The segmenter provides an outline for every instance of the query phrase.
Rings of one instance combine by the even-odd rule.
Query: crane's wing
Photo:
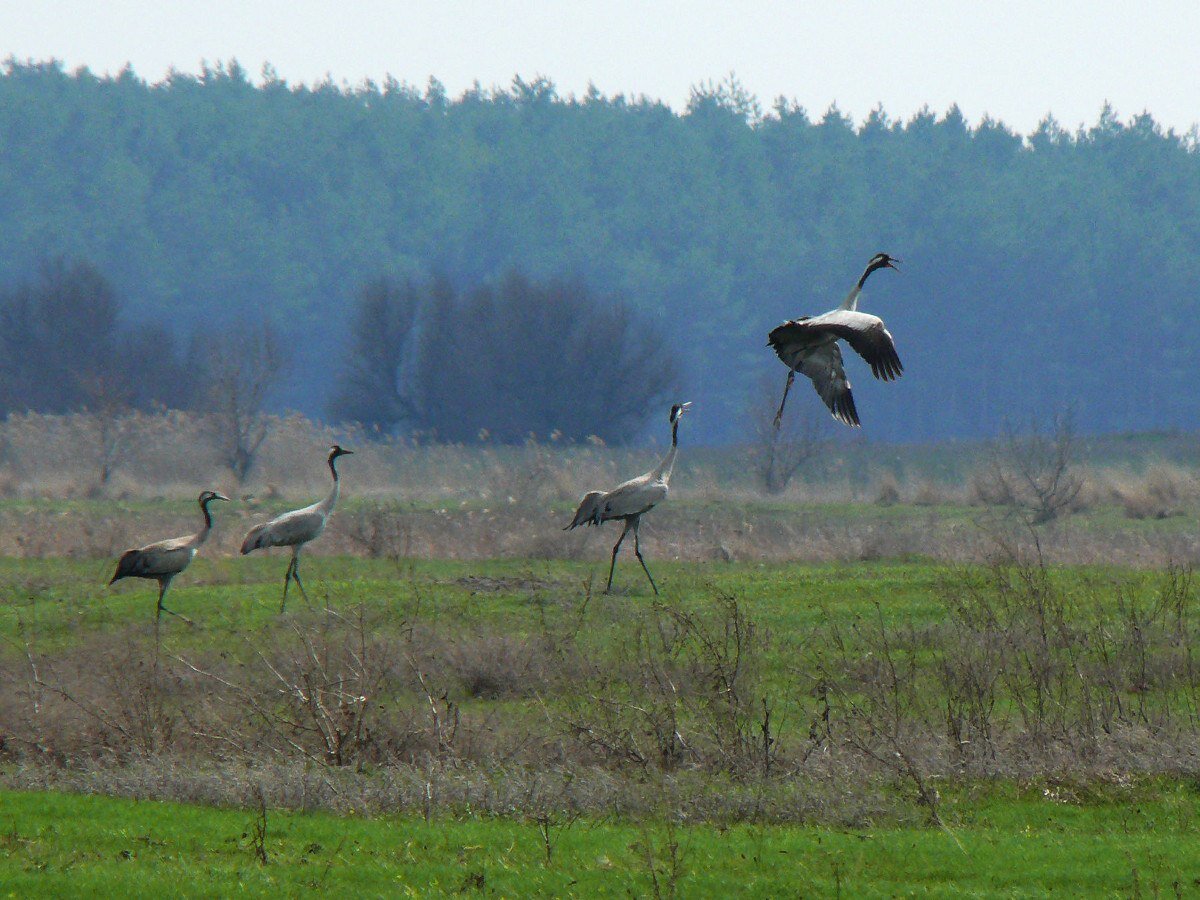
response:
[[[603,500],[606,494],[602,491],[590,491],[582,499],[571,523],[562,530],[571,530],[581,525],[600,525]]]
[[[291,546],[313,540],[322,533],[326,523],[326,517],[318,507],[319,503],[312,506],[285,513],[267,522],[254,527],[247,534],[240,549],[243,555],[259,549],[275,546]]]
[[[808,353],[799,364],[798,371],[810,378],[818,394],[830,410],[834,418],[847,425],[855,427],[860,425],[849,381],[845,375],[841,351],[836,343],[830,343]]]
[[[645,512],[663,500],[668,492],[667,485],[660,480],[653,479],[647,474],[630,480],[619,486],[605,496],[601,511],[601,521],[639,514]]]
[[[177,574],[185,569],[195,555],[191,537],[182,537],[153,543],[141,548],[126,551],[119,559],[117,568],[109,584],[126,577],[151,577]]]
[[[821,315],[803,320],[797,320],[780,327],[791,327],[813,335],[829,334],[845,340],[870,366],[875,377],[887,381],[899,377],[904,370],[897,353],[893,339],[880,318],[858,311],[838,309]]]

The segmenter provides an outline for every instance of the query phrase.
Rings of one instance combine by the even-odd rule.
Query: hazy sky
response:
[[[927,104],[939,113],[956,101],[973,122],[987,112],[1024,132],[1050,111],[1067,127],[1093,122],[1106,99],[1125,117],[1144,110],[1181,131],[1200,119],[1200,2],[1080,2],[1076,0],[993,0],[989,3],[828,0],[818,3],[706,0],[655,3],[644,0],[502,2],[345,0],[335,3],[316,0],[207,0],[201,3],[172,0],[0,0],[0,52],[23,59],[57,57],[71,67],[84,64],[99,72],[115,72],[128,61],[142,77],[157,81],[171,67],[194,72],[202,61],[236,59],[254,74],[269,60],[286,80],[311,82],[329,74],[338,82],[393,76],[422,86],[434,74],[456,95],[477,79],[486,86],[508,84],[514,74],[551,76],[563,94],[584,92],[590,80],[606,93],[647,94],[682,108],[692,85],[733,72],[767,105],[778,94],[796,99],[815,114],[834,103],[860,120],[879,102],[893,117],[905,117]]]

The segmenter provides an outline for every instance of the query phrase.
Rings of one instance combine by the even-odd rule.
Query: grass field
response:
[[[985,566],[893,561],[818,564],[650,561],[663,592],[656,601],[635,562],[622,560],[613,596],[601,595],[606,562],[523,559],[468,561],[311,557],[303,569],[312,608],[293,590],[286,615],[278,612],[285,558],[205,555],[178,580],[168,604],[197,625],[166,617],[155,635],[153,583],[126,582],[106,590],[112,559],[0,559],[0,786],[0,886],[13,896],[167,892],[206,895],[346,889],[370,895],[493,892],[499,895],[729,896],[950,894],[1176,896],[1200,891],[1197,770],[1200,741],[1200,610],[1189,573],[1108,566],[1049,568],[1021,559]]]
[[[1003,545],[1030,542],[1010,511],[956,503],[804,502],[757,497],[733,498],[695,491],[673,499],[644,523],[642,535],[652,565],[661,559],[685,562],[843,563],[920,559],[960,563],[983,563]],[[571,518],[571,500],[501,503],[478,499],[436,503],[358,498],[346,501],[310,555],[437,560],[556,559],[605,563],[616,535],[590,529],[563,534],[562,525]],[[199,525],[195,500],[0,500],[0,559],[108,558],[164,535],[188,534]],[[1200,533],[1194,516],[1177,513],[1131,518],[1120,505],[1097,503],[1039,529],[1040,548],[1048,562],[1070,566],[1116,563],[1128,568],[1159,569],[1200,559]],[[242,536],[253,524],[321,494],[317,491],[291,499],[219,505],[207,557],[235,556]]]
[[[1086,798],[1048,788],[1000,789],[961,797],[952,804],[956,824],[951,831],[882,826],[859,829],[740,825],[728,827],[576,821],[569,827],[550,827],[548,840],[537,824],[487,818],[461,819],[364,818],[268,811],[264,820],[255,812],[56,794],[6,792],[0,795],[0,883],[5,896],[124,895],[220,896],[350,891],[359,896],[486,894],[502,896],[890,896],[916,894],[939,896],[1187,896],[1200,889],[1200,851],[1194,786],[1148,784]]]

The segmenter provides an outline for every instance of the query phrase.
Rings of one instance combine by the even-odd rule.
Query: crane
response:
[[[787,398],[797,370],[811,379],[817,392],[837,420],[854,427],[860,424],[849,382],[845,375],[841,351],[837,342],[842,338],[870,365],[874,376],[887,382],[902,375],[903,369],[891,335],[880,318],[857,311],[858,300],[864,285],[871,273],[885,267],[899,270],[894,264],[900,261],[884,253],[877,253],[869,262],[861,277],[838,308],[814,317],[804,316],[784,323],[769,332],[768,344],[789,369],[785,390],[773,424],[779,428]]]
[[[127,577],[153,579],[158,581],[159,591],[156,615],[156,629],[162,612],[167,612],[178,617],[191,624],[191,620],[163,606],[164,596],[174,577],[186,569],[194,557],[198,549],[207,539],[212,527],[212,517],[208,504],[214,500],[229,501],[228,497],[211,490],[205,490],[198,496],[198,502],[204,518],[204,526],[194,535],[160,541],[135,549],[131,549],[122,554],[109,585]]]
[[[626,536],[632,528],[635,544],[635,554],[647,576],[656,596],[657,587],[640,551],[639,532],[641,516],[663,501],[668,493],[670,480],[678,449],[678,426],[683,414],[693,404],[687,402],[673,405],[670,414],[672,433],[671,446],[658,466],[649,472],[625,482],[609,492],[589,491],[582,499],[572,521],[563,530],[571,530],[581,525],[593,526],[612,520],[624,521],[624,529],[613,548],[606,592],[611,590],[617,555]]]
[[[242,544],[240,553],[244,555],[258,549],[280,546],[292,547],[292,555],[286,572],[281,611],[285,610],[289,582],[294,578],[307,603],[308,599],[298,572],[299,555],[303,546],[320,536],[323,532],[339,496],[339,477],[335,462],[341,456],[350,455],[354,452],[335,445],[329,449],[327,463],[332,475],[333,483],[331,491],[323,500],[304,508],[284,513],[267,522],[256,526],[248,532]]]

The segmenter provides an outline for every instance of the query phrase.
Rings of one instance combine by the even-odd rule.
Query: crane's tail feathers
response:
[[[116,570],[108,583],[110,586],[117,581],[127,577],[134,576],[138,574],[141,555],[138,550],[128,550],[119,558]]]
[[[247,534],[240,549],[241,554],[245,555],[255,550],[271,546],[269,534],[266,523],[252,528]]]
[[[606,494],[601,491],[590,491],[583,497],[571,523],[565,526],[563,530],[571,530],[581,525],[596,525],[600,524],[603,505],[601,501]]]

